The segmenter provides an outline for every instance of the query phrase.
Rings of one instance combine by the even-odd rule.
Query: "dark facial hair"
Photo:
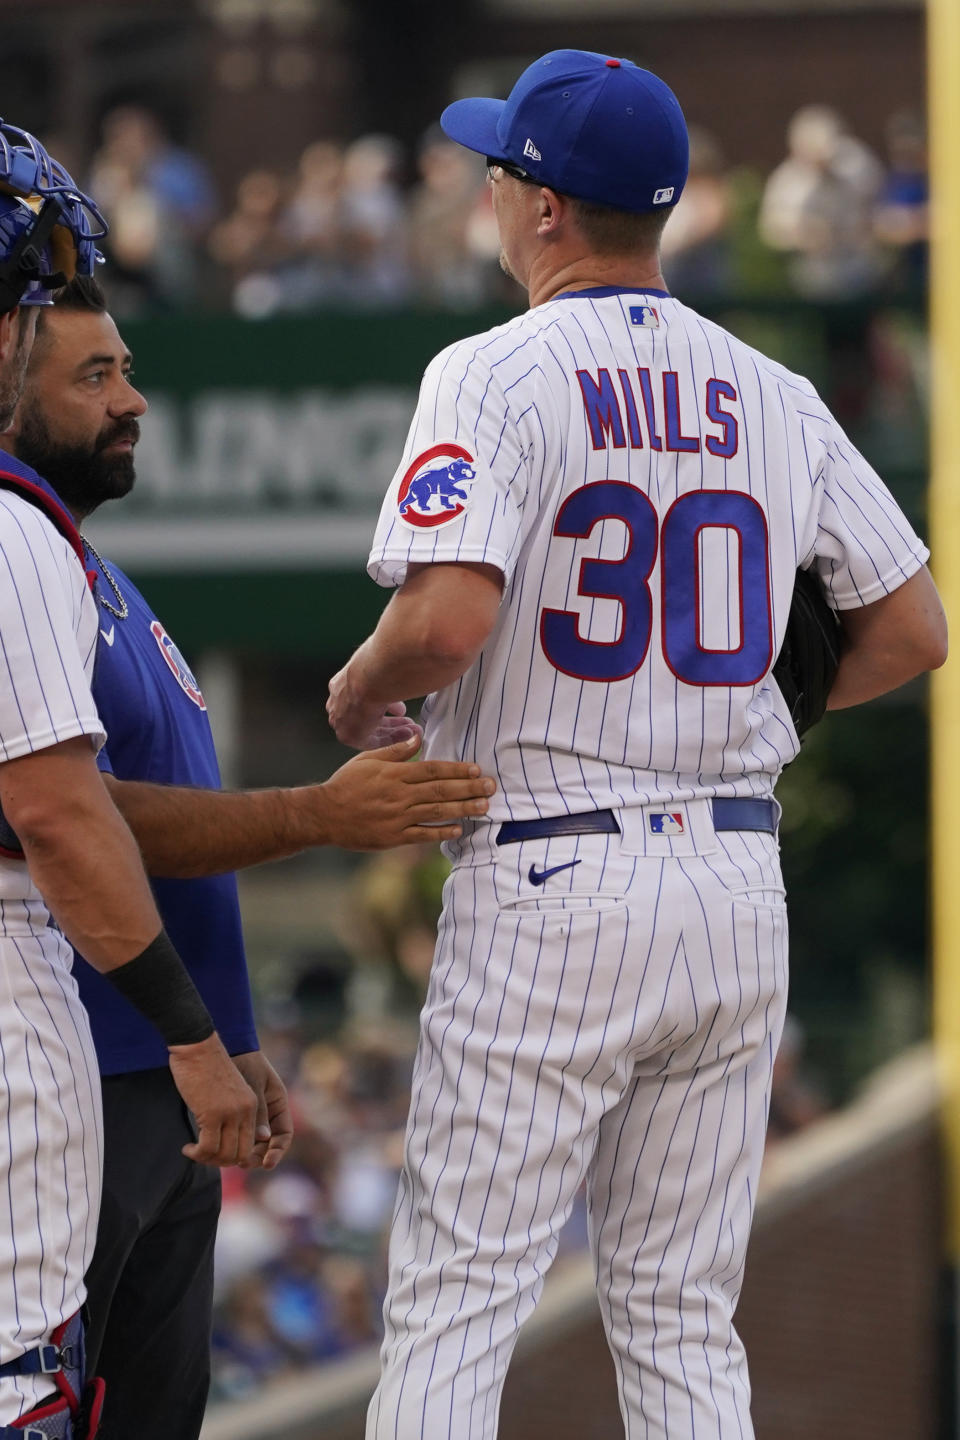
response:
[[[51,484],[67,507],[80,517],[88,516],[104,501],[126,497],[135,483],[134,452],[107,453],[107,447],[118,440],[128,439],[136,443],[141,433],[136,419],[130,416],[108,422],[92,444],[60,444],[56,442],[39,407],[28,395],[21,402],[20,432],[16,440],[16,456]]]

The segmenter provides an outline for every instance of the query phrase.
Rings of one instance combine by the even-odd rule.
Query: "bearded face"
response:
[[[25,389],[7,438],[16,455],[49,482],[78,520],[90,514],[105,501],[120,499],[129,493],[135,482],[134,453],[140,432],[138,421],[147,404],[131,382],[131,358],[108,312],[56,305],[44,313],[28,368]]]
[[[70,510],[79,516],[87,516],[105,501],[122,498],[130,492],[135,482],[134,448],[139,439],[140,428],[135,416],[124,416],[107,422],[96,435],[83,439],[59,438],[55,429],[57,420],[46,414],[41,399],[28,388],[21,403],[16,455],[50,483]]]

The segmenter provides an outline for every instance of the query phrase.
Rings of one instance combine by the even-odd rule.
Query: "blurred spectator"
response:
[[[370,857],[358,871],[355,883],[356,898],[354,947],[365,959],[386,965],[392,980],[388,1004],[393,1012],[415,1016],[422,1005],[434,952],[443,885],[450,867],[434,846],[407,846]]]
[[[342,251],[341,210],[343,155],[340,145],[330,141],[319,140],[308,145],[300,157],[293,193],[281,216],[280,229],[291,256],[284,266],[280,286],[283,309],[342,302],[344,273]]]
[[[364,1267],[357,1261],[345,1256],[330,1255],[324,1268],[324,1281],[335,1299],[339,1337],[344,1349],[378,1343],[380,1338],[379,1308],[381,1296],[374,1297]]]
[[[768,178],[758,220],[764,241],[789,255],[789,276],[794,287],[804,298],[819,302],[850,302],[876,288],[883,272],[882,254],[874,233],[874,209],[882,181],[882,167],[871,151],[848,132],[839,114],[827,106],[810,105],[797,112],[788,125],[788,157]],[[829,371],[828,390],[836,417],[849,428],[863,421],[869,402],[872,378],[863,358],[869,353],[870,315],[844,306],[827,305],[822,313]]]
[[[339,1334],[337,1297],[324,1284],[325,1251],[306,1234],[294,1240],[267,1273],[265,1289],[265,1311],[272,1335],[291,1358],[300,1363],[314,1363],[340,1353],[343,1347]]]
[[[342,1032],[347,1016],[347,991],[351,966],[350,956],[336,947],[324,947],[307,953],[298,963],[298,973],[294,983],[291,997],[307,1033],[313,1038],[323,1041],[332,1040]]]
[[[689,126],[690,168],[687,183],[663,234],[661,250],[665,276],[672,291],[686,301],[715,297],[726,292],[730,285],[729,228],[731,217],[731,202],[723,154],[714,136],[701,127]]]
[[[284,217],[284,228],[293,246],[300,252],[327,260],[336,260],[339,247],[339,213],[343,163],[342,147],[331,141],[318,140],[307,146],[300,157],[296,183]]]
[[[283,1230],[264,1209],[260,1187],[256,1183],[250,1184],[242,1172],[237,1171],[224,1181],[223,1202],[216,1242],[215,1288],[218,1296],[228,1290],[237,1281],[267,1264],[281,1252],[286,1242]]]
[[[369,135],[354,142],[344,153],[340,207],[340,241],[348,297],[360,307],[401,304],[409,295],[409,269],[407,253],[406,210],[398,179],[402,151],[398,141],[384,135]]]
[[[225,1185],[224,1206],[216,1252],[217,1300],[214,1345],[215,1396],[237,1396],[294,1365],[318,1362],[379,1338],[379,1308],[385,1277],[384,1239],[394,1205],[416,1032],[386,1022],[349,1030],[336,1042],[323,1041],[304,1047],[290,1093],[298,1130],[283,1173],[265,1180],[258,1172],[231,1172]]]
[[[111,231],[108,243],[114,266],[113,308],[130,311],[146,304],[183,307],[197,298],[203,241],[216,209],[213,184],[201,159],[173,145],[156,116],[141,107],[128,105],[109,112],[102,123],[102,145],[92,161],[90,184],[93,193],[110,217]]]
[[[418,155],[419,182],[412,192],[410,208],[410,247],[418,298],[428,303],[464,309],[483,302],[489,289],[489,276],[499,253],[499,242],[483,171],[472,153],[449,141],[437,127],[426,134]]]
[[[234,308],[254,318],[278,307],[280,291],[272,273],[286,253],[278,230],[284,191],[281,177],[269,170],[254,170],[243,176],[237,188],[235,204],[231,213],[214,227],[209,238],[209,253],[225,274]]]
[[[236,1283],[232,1288],[227,1299],[215,1315],[212,1341],[214,1361],[214,1395],[220,1398],[236,1398],[253,1391],[263,1382],[282,1373],[290,1367],[290,1357],[274,1330],[268,1310],[268,1296],[261,1277],[252,1275]]]
[[[761,234],[766,243],[791,255],[790,277],[799,294],[814,300],[850,299],[870,290],[879,278],[880,262],[873,229],[873,209],[883,178],[879,161],[863,143],[849,134],[839,114],[827,106],[809,105],[796,112],[787,131],[788,157],[771,173],[764,192],[759,219]]]
[[[768,1130],[768,1144],[783,1139],[810,1124],[824,1114],[827,1108],[824,1098],[805,1072],[803,1062],[805,1039],[802,1027],[795,1017],[788,1014],[785,1020],[782,1038],[774,1064]]]
[[[901,110],[891,116],[887,123],[886,134],[889,168],[878,199],[874,217],[875,234],[880,243],[892,249],[895,259],[892,280],[896,288],[919,292],[925,285],[927,277],[929,230],[929,188],[925,129],[920,115],[910,110]]]

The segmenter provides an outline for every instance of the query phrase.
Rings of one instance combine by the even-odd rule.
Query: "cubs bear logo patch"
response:
[[[399,487],[397,505],[399,518],[416,529],[436,528],[456,520],[464,513],[470,498],[469,485],[476,478],[473,457],[465,448],[453,442],[440,442],[418,455],[407,469]]]
[[[186,695],[201,710],[206,710],[205,702],[196,679],[178,648],[159,621],[153,620],[150,629],[166,662]]]

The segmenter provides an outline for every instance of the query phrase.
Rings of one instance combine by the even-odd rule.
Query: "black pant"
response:
[[[218,1170],[194,1164],[181,1154],[181,1147],[195,1138],[192,1123],[166,1068],[106,1078],[103,1082],[105,1142],[103,1196],[95,1254],[87,1275],[89,1316],[87,1332],[88,1373],[102,1375],[107,1387],[100,1440],[197,1440],[202,1422],[210,1380],[210,1343],[214,1243],[220,1206],[220,1179]]]

